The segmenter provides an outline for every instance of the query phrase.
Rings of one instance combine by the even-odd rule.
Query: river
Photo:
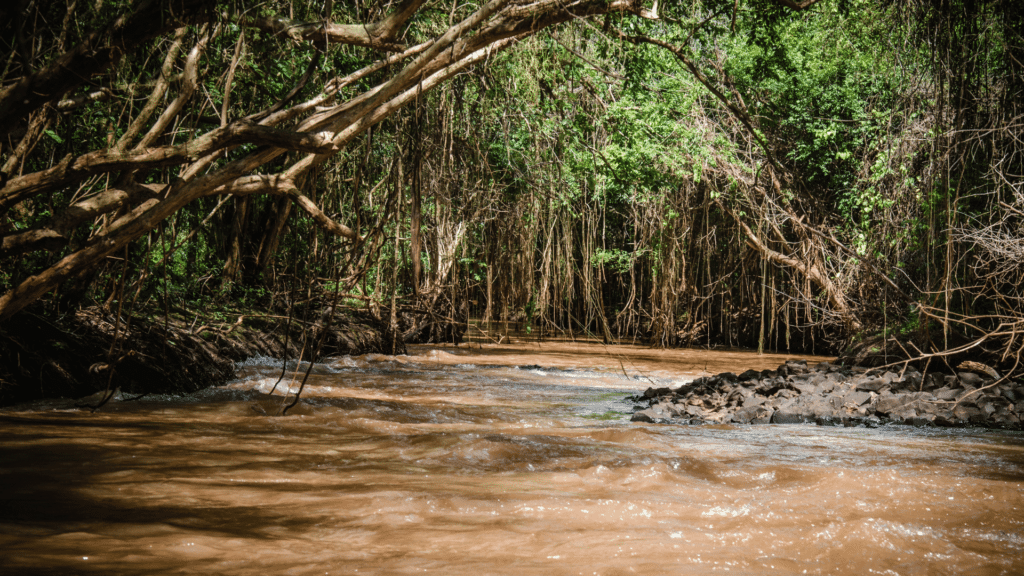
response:
[[[52,401],[0,412],[0,574],[344,574],[547,575],[690,574],[953,575],[1024,574],[1024,435],[973,430],[791,426],[667,426],[629,423],[632,404],[622,399],[653,385],[676,385],[704,372],[776,367],[785,357],[741,353],[551,344],[454,348],[412,347],[409,357],[341,357],[316,365],[299,404],[287,417],[278,417],[287,380],[267,397],[280,372],[280,362],[250,360],[234,382],[184,398],[156,397],[110,404],[94,414]]]

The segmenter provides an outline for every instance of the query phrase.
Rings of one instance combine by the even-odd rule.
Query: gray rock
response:
[[[654,398],[671,394],[672,390],[667,387],[656,388],[650,387],[643,393],[643,398],[648,399]]]
[[[748,424],[758,413],[759,408],[756,406],[750,406],[741,408],[734,412],[732,416],[732,422],[743,424]]]
[[[772,418],[774,412],[771,408],[758,407],[758,411],[755,416],[751,418],[750,423],[753,424],[766,424],[770,422]]]
[[[867,392],[855,391],[847,394],[844,398],[844,404],[852,404],[856,406],[861,406],[870,401],[871,395]]]
[[[772,419],[772,423],[779,424],[799,424],[813,422],[814,418],[809,418],[798,412],[780,409],[773,414]]]
[[[812,395],[818,392],[818,387],[812,384],[808,383],[794,381],[790,384],[794,388],[801,394],[808,395]]]
[[[738,375],[738,380],[741,382],[745,382],[761,378],[761,373],[762,372],[750,369],[745,371]]]
[[[901,389],[918,390],[922,388],[923,379],[921,374],[917,372],[914,372],[905,374],[899,385]]]
[[[744,400],[743,405],[744,408],[751,407],[756,407],[763,404],[768,400],[763,396],[754,394],[748,397]]]
[[[914,402],[907,394],[901,394],[895,395],[887,394],[877,398],[874,404],[875,411],[882,415],[892,417],[895,413],[904,409]]]
[[[807,363],[805,360],[789,360],[784,363],[785,368],[787,369],[788,373],[792,375],[799,374],[804,374],[808,372]]]
[[[703,418],[705,414],[704,410],[698,406],[690,405],[685,407],[685,411],[690,417],[697,418]]]
[[[940,388],[945,385],[944,379],[944,375],[940,373],[929,373],[925,378],[924,387],[931,389]]]
[[[656,423],[656,417],[653,410],[649,409],[645,409],[640,411],[634,412],[631,417],[631,422],[637,422]]]
[[[872,378],[859,382],[855,385],[855,389],[859,391],[874,391],[876,392],[888,386],[889,382],[884,378]],[[893,373],[887,373],[888,375]]]
[[[980,376],[972,372],[961,372],[957,374],[959,379],[964,385],[975,387],[979,387],[983,383],[984,379]]]
[[[960,404],[953,409],[953,415],[956,420],[973,424],[979,424],[984,423],[987,417],[982,410],[975,406]]]

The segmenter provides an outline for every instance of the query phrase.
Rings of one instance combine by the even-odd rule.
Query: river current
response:
[[[812,425],[675,426],[629,423],[633,404],[623,399],[650,386],[676,386],[703,373],[773,368],[788,357],[755,354],[572,344],[412,348],[408,357],[340,357],[315,365],[297,408],[279,417],[287,388],[298,390],[293,370],[270,396],[281,370],[280,361],[254,359],[241,366],[237,381],[187,397],[152,397],[109,404],[95,414],[52,401],[0,412],[0,574],[336,574],[553,575],[686,574],[955,575],[1024,574],[1024,435],[977,430],[816,427]]]

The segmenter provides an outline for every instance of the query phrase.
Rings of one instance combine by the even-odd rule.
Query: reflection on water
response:
[[[97,414],[50,407],[0,413],[0,572],[106,574],[587,574],[1024,574],[1024,435],[983,431],[817,428],[812,426],[672,427],[629,423],[626,396],[651,386],[688,380],[701,372],[776,367],[782,359],[742,353],[663,351],[626,347],[532,345],[474,350],[415,348],[409,357],[337,358],[316,367],[294,416],[278,417],[288,379],[267,397],[280,372],[280,363],[251,361],[236,382],[186,398],[155,398],[115,404]]]

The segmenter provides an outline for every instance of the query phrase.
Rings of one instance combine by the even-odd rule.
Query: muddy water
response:
[[[819,428],[813,426],[671,427],[629,423],[624,396],[652,385],[684,381],[702,372],[776,366],[781,357],[592,346],[546,345],[469,350],[417,348],[406,358],[338,358],[316,367],[294,416],[278,417],[284,384],[267,397],[280,369],[271,362],[249,362],[236,382],[186,399],[157,398],[116,404],[96,414],[49,405],[0,414],[0,572],[71,574],[534,574],[1024,574],[1024,436],[997,432]]]

